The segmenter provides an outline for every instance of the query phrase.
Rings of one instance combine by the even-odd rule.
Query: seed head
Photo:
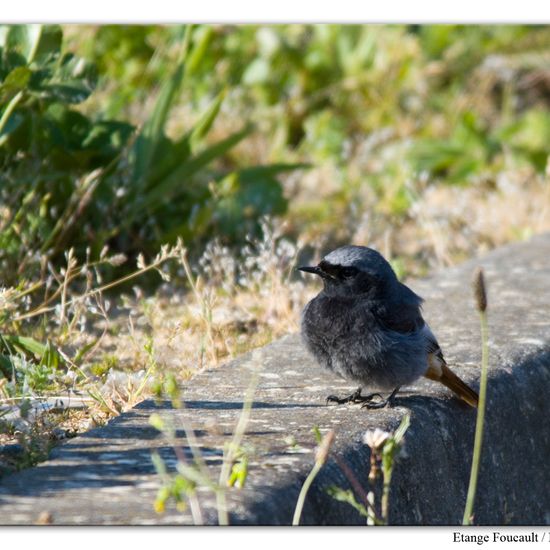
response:
[[[478,268],[474,273],[473,281],[474,293],[477,308],[479,312],[485,312],[487,308],[487,295],[483,272],[482,268]]]

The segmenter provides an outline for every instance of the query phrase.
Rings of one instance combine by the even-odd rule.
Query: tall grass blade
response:
[[[140,203],[140,208],[135,212],[140,215],[143,210],[155,211],[164,201],[168,200],[180,191],[184,190],[189,178],[202,168],[215,159],[223,155],[248,135],[251,130],[251,126],[247,126],[242,130],[231,135],[227,138],[210,146],[197,155],[181,165],[168,176],[147,193],[144,200]]]
[[[158,149],[164,137],[164,129],[169,112],[182,85],[185,73],[185,65],[192,29],[190,24],[186,29],[183,41],[182,50],[179,63],[174,73],[163,86],[153,112],[143,126],[135,142],[133,153],[134,170],[133,174],[137,192],[141,191],[145,185],[154,159],[159,153]]]

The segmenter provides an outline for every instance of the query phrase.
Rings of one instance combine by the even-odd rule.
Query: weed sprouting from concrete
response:
[[[253,401],[254,393],[259,382],[259,377],[261,369],[261,363],[258,357],[257,352],[253,352],[249,365],[251,376],[249,384],[244,397],[243,406],[233,433],[233,436],[224,449],[223,462],[219,477],[218,485],[220,489],[217,493],[217,504],[219,525],[229,525],[229,519],[227,507],[226,494],[227,488],[235,486],[239,488],[243,488],[248,472],[247,467],[248,461],[246,452],[242,447],[243,440],[250,418]]]
[[[370,488],[366,491],[359,482],[351,469],[341,457],[335,457],[336,462],[348,480],[354,490],[345,490],[340,487],[332,486],[327,489],[328,494],[337,500],[351,505],[359,514],[365,518],[368,525],[389,525],[389,511],[391,480],[396,461],[402,448],[405,434],[410,424],[410,418],[408,414],[403,417],[399,426],[393,433],[379,429],[367,430],[363,439],[364,443],[370,447],[370,462],[368,478]],[[382,489],[381,493],[376,489],[381,479]],[[355,493],[358,495],[362,502],[358,502]]]
[[[382,445],[381,450],[381,460],[383,483],[383,490],[381,502],[381,514],[383,522],[387,525],[389,522],[389,503],[391,480],[396,459],[401,449],[403,438],[410,424],[410,417],[407,413],[403,418],[399,426],[392,436],[387,438]],[[376,454],[372,446],[373,454]]]
[[[198,496],[199,489],[203,489],[214,494],[219,525],[229,525],[229,512],[226,493],[233,488],[240,489],[244,487],[248,474],[248,454],[243,441],[250,418],[254,395],[259,379],[261,365],[254,351],[250,361],[251,380],[245,394],[242,408],[230,440],[224,445],[222,463],[218,479],[214,479],[202,455],[202,451],[194,430],[184,419],[181,420],[187,444],[193,460],[188,460],[176,437],[175,427],[157,414],[150,415],[150,424],[162,433],[174,449],[177,459],[177,474],[169,474],[165,463],[158,453],[153,452],[152,459],[162,484],[154,504],[155,511],[163,513],[169,500],[173,500],[178,510],[185,511],[188,502],[195,526],[203,523],[203,516]],[[185,404],[181,399],[179,386],[175,383],[165,383],[164,391],[171,399],[175,407],[184,408]]]
[[[487,309],[488,305],[486,285],[484,279],[483,271],[480,267],[474,274],[473,284],[476,307],[480,318],[480,324],[482,351],[479,402],[477,413],[474,446],[470,478],[465,508],[463,518],[463,525],[471,525],[473,520],[473,512],[476,494],[483,438],[486,403],[489,352],[488,347],[488,330]]]

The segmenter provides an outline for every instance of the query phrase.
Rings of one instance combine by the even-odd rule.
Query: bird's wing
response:
[[[420,307],[416,305],[402,304],[397,307],[386,308],[379,310],[378,316],[384,327],[390,330],[406,334],[410,334],[419,330],[426,342],[428,355],[433,355],[438,362],[446,363],[442,351],[434,335],[429,326],[424,320],[421,313]]]
[[[393,304],[385,305],[376,311],[376,315],[384,327],[393,331],[406,334],[422,330],[426,324],[421,314],[419,305],[405,304]]]
[[[428,353],[435,356],[435,358],[443,363],[446,363],[441,349],[438,343],[436,338],[427,323],[425,323],[421,330],[422,333],[426,340],[428,348]]]
[[[456,375],[448,366],[436,338],[428,325],[422,317],[419,306],[414,307],[408,306],[399,308],[391,308],[395,313],[381,318],[384,325],[389,329],[404,333],[410,333],[416,331],[420,331],[426,343],[428,355],[427,359],[428,367],[424,375],[429,379],[437,381],[449,388],[459,396],[464,401],[473,407],[477,407],[478,403],[478,394]]]

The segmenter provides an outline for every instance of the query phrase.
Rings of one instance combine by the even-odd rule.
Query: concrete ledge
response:
[[[263,366],[244,443],[251,453],[246,488],[229,492],[230,519],[233,524],[290,524],[300,486],[313,465],[314,425],[323,432],[334,428],[337,437],[332,451],[347,463],[365,487],[370,454],[361,437],[367,428],[395,429],[406,412],[411,413],[411,425],[406,435],[405,454],[397,464],[392,483],[390,524],[457,524],[461,521],[468,482],[476,412],[454,399],[446,389],[426,379],[400,393],[392,410],[368,411],[355,406],[324,406],[327,394],[354,389],[318,369],[294,334],[263,348],[252,361]],[[550,415],[550,234],[494,251],[481,260],[470,262],[410,285],[426,299],[425,314],[451,364],[465,380],[478,387],[480,348],[478,320],[471,297],[471,274],[476,265],[484,266],[489,291],[490,323],[490,373],[486,433],[474,521],[479,524],[548,524],[550,520],[550,433],[547,426]],[[251,355],[197,375],[183,390],[186,409],[176,410],[149,400],[108,424],[55,448],[49,462],[0,480],[0,524],[33,524],[42,512],[50,512],[54,524],[190,524],[192,516],[169,509],[159,516],[151,508],[159,485],[151,460],[151,451],[157,450],[172,468],[177,463],[171,446],[148,423],[149,414],[156,411],[173,423],[185,453],[189,457],[183,430],[184,423],[194,427],[205,458],[216,479],[220,467],[223,446],[233,432],[251,376]],[[312,486],[303,514],[303,524],[364,524],[364,520],[348,505],[335,501],[324,491],[328,485],[348,486],[347,480],[334,461],[329,461]],[[216,523],[215,503],[209,492],[199,492],[205,523]]]

